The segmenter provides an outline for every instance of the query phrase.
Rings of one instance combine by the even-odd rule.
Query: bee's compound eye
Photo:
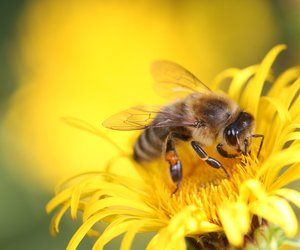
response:
[[[237,131],[233,128],[227,128],[224,132],[226,142],[230,145],[232,146],[236,146],[237,144]]]

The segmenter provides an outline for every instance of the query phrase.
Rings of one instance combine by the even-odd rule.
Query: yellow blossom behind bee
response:
[[[175,61],[195,71],[204,82],[211,77],[216,70],[221,69],[230,58],[237,58],[235,54],[244,55],[240,60],[253,60],[259,52],[264,50],[276,35],[275,27],[267,3],[256,0],[256,4],[238,1],[226,2],[218,1],[213,4],[209,2],[190,1],[181,4],[170,1],[137,1],[133,2],[115,1],[58,1],[49,0],[45,1],[31,1],[19,25],[20,34],[18,39],[20,48],[17,55],[17,59],[19,88],[11,99],[10,106],[5,125],[10,135],[9,139],[14,148],[14,158],[10,157],[7,166],[15,161],[25,169],[30,168],[42,185],[52,186],[58,180],[82,171],[100,169],[118,152],[103,140],[71,128],[62,122],[61,117],[71,117],[82,120],[99,127],[102,121],[111,114],[130,106],[140,104],[159,104],[163,102],[152,90],[152,80],[148,69],[152,61],[161,58]],[[117,139],[118,143],[126,148],[132,133],[109,132],[102,130],[102,132],[109,133],[111,138]],[[232,41],[239,45],[232,50]],[[251,22],[249,29],[243,27]],[[255,49],[256,53],[247,53]],[[244,42],[251,39],[251,44]],[[121,171],[127,171],[125,166]],[[248,10],[244,14],[241,10]]]

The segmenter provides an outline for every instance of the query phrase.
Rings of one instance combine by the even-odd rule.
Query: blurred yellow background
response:
[[[208,84],[218,72],[229,67],[242,67],[259,62],[274,45],[285,42],[288,46],[288,51],[281,55],[276,69],[300,63],[300,3],[296,1],[240,1],[236,0],[224,1],[157,1],[125,1],[117,0],[59,1],[55,0],[37,1],[11,1],[5,0],[0,2],[0,47],[1,51],[0,66],[1,135],[0,182],[2,186],[0,193],[3,200],[0,216],[0,249],[64,249],[75,228],[67,218],[57,239],[52,239],[48,233],[49,218],[44,213],[45,202],[51,197],[54,186],[62,179],[84,171],[103,169],[108,160],[116,154],[117,150],[105,140],[65,124],[61,118],[66,116],[80,119],[91,124],[110,137],[123,148],[127,148],[134,133],[110,131],[101,127],[101,122],[111,114],[136,104],[161,104],[165,101],[158,97],[152,89],[152,81],[149,70],[152,61],[159,59],[167,59],[177,62],[195,73],[200,79]],[[92,241],[87,239],[82,245],[82,249],[89,249]],[[136,249],[141,249],[143,239],[136,244]],[[117,249],[117,243],[113,243],[111,249]]]

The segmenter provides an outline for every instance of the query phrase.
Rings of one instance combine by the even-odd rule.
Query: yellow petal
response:
[[[239,200],[242,202],[248,202],[251,197],[255,197],[257,199],[264,199],[266,196],[267,195],[264,189],[261,184],[256,180],[252,179],[246,180],[248,181],[243,182],[240,188],[240,193]]]
[[[284,88],[293,81],[293,80],[298,78],[300,74],[300,67],[293,67],[283,72],[276,80],[272,86],[268,94],[270,96],[278,96]]]
[[[203,211],[194,206],[189,206],[181,210],[176,216],[172,218],[167,227],[166,227],[161,230],[156,238],[152,240],[150,244],[153,249],[176,249],[176,246],[181,245],[183,248],[184,238],[189,235],[198,235],[202,233],[215,232],[221,230],[219,226],[209,222],[203,213]]]
[[[300,141],[300,132],[292,132],[288,134],[285,137],[281,136],[283,137],[279,139],[282,139],[278,142],[281,147],[283,147],[285,143],[293,141]]]
[[[287,201],[281,198],[275,196],[271,196],[265,199],[257,201],[250,204],[249,208],[252,213],[264,218],[269,222],[273,223],[280,226],[288,237],[293,237],[296,235],[298,228],[298,222],[293,210]]]
[[[299,104],[297,98],[300,86],[300,78],[298,78],[288,86],[286,91],[287,93],[286,97],[284,98],[284,102],[287,107],[290,108],[291,108],[291,106]]]
[[[291,166],[284,172],[284,173],[279,176],[275,182],[271,184],[270,188],[271,190],[275,190],[284,186],[296,180],[300,179],[300,164],[295,164]]]
[[[71,189],[67,189],[65,190],[64,190],[60,193],[57,195],[47,203],[46,208],[46,212],[48,213],[52,212],[55,208],[62,204],[69,199],[70,199],[71,195]]]
[[[282,198],[287,199],[289,201],[290,201],[296,205],[296,206],[300,207],[300,193],[294,189],[282,188],[283,189],[279,189],[274,192],[276,194],[282,196]]]
[[[270,97],[264,96],[260,98],[263,103],[264,101],[267,102],[275,109],[282,124],[284,124],[288,121],[291,121],[291,119],[290,115],[286,106],[284,105],[283,104],[280,99],[274,97]]]
[[[267,161],[264,162],[258,171],[257,176],[258,177],[262,176],[264,174],[268,171],[277,171],[283,168],[284,166],[300,162],[300,154],[298,154],[299,150],[300,150],[299,146],[297,147],[292,147],[290,146],[289,148],[285,149],[280,152],[269,157]]]
[[[67,250],[75,250],[78,246],[81,241],[93,226],[96,223],[102,220],[102,219],[110,214],[108,211],[108,213],[102,212],[104,213],[96,214],[83,223],[73,236],[70,241],[67,247]]]
[[[221,86],[222,82],[226,79],[229,78],[234,78],[240,71],[239,69],[235,68],[230,68],[223,71],[216,76],[212,82],[213,83],[209,86],[214,90],[222,89]]]
[[[275,59],[281,51],[285,49],[287,47],[284,45],[279,45],[275,47],[265,56],[265,57],[260,65],[258,70],[253,80],[247,85],[242,97],[241,102],[241,106],[247,108],[245,109],[251,110],[255,117],[256,115],[259,102],[259,99],[261,95],[264,83],[268,76],[271,67]],[[251,93],[251,98],[249,98],[249,93]]]
[[[58,232],[59,234],[59,224],[61,220],[63,215],[65,214],[67,210],[70,206],[70,203],[68,202],[60,208],[58,212],[53,217],[50,224],[50,232],[52,236],[55,236]]]
[[[248,208],[246,204],[241,202],[235,202],[237,203],[233,203],[223,204],[219,209],[219,214],[222,225],[229,242],[234,246],[241,246],[243,243],[244,239],[244,235],[247,234],[250,228],[250,216]]]
[[[106,208],[112,207],[129,208],[142,211],[150,213],[151,214],[156,212],[151,209],[151,208],[142,202],[134,201],[136,200],[131,200],[129,204],[128,199],[123,198],[119,197],[106,197],[108,198],[104,198],[96,202],[93,206],[92,212],[96,211],[100,211]],[[92,215],[91,210],[87,213]]]
[[[78,185],[74,187],[71,196],[71,208],[70,213],[71,211],[71,217],[72,219],[76,219],[77,215],[78,206],[79,204],[82,192],[86,184],[86,183],[82,182],[84,183],[79,183]]]
[[[255,66],[251,66],[237,72],[234,77],[229,87],[228,92],[228,96],[231,98],[236,101],[239,101],[240,96],[242,92],[243,88],[248,81],[256,72],[258,68],[258,65],[253,65]]]
[[[130,250],[133,240],[136,235],[140,230],[140,229],[144,224],[144,222],[142,221],[138,222],[136,222],[132,227],[131,226],[125,235],[124,236],[121,245],[120,250]]]
[[[105,245],[110,241],[120,235],[127,231],[135,225],[136,225],[137,221],[135,220],[129,220],[128,218],[124,217],[120,217],[111,222],[107,227],[99,238],[98,238],[93,247],[93,250],[102,250]]]
[[[281,99],[274,97],[269,97],[265,96],[260,98],[260,102],[262,113],[263,113],[265,122],[264,127],[260,126],[260,131],[265,131],[264,134],[265,138],[266,138],[264,146],[266,151],[270,152],[275,152],[281,149],[281,146],[278,141],[280,137],[280,133],[274,133],[274,131],[281,131],[283,126],[284,125],[291,121],[291,117],[286,106],[282,103]]]

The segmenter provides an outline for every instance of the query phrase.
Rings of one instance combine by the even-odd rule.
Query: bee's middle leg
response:
[[[196,153],[200,156],[200,158],[208,163],[211,167],[216,168],[222,168],[225,173],[228,178],[229,176],[229,175],[227,171],[221,163],[215,159],[207,155],[207,154],[202,148],[198,142],[194,141],[192,141],[191,144]]]
[[[173,182],[176,183],[176,188],[173,192],[173,194],[176,193],[180,186],[182,178],[182,166],[181,161],[180,161],[176,151],[175,146],[174,139],[173,141],[170,137],[167,141],[165,157],[166,161],[169,163],[170,167],[170,174]]]

